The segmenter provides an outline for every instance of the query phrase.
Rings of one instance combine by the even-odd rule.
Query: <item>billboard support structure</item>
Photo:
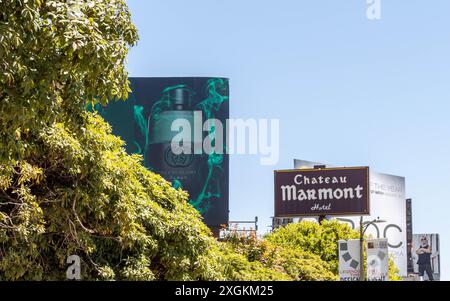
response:
[[[364,235],[365,231],[364,227],[363,216],[360,216],[360,236],[359,240],[360,252],[360,257],[361,261],[360,268],[360,281],[364,281],[364,267],[363,260],[364,256],[363,252],[364,240]]]
[[[325,215],[319,215],[318,219],[318,223],[321,224],[323,220],[327,220],[327,216]],[[326,165],[314,165],[314,169],[325,169],[326,167]]]

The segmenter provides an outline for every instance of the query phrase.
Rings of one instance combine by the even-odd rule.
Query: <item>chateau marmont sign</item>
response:
[[[336,215],[365,215],[369,214],[370,193],[369,184],[369,167],[346,167],[342,168],[304,169],[282,170],[274,171],[275,179],[275,217],[301,216]]]

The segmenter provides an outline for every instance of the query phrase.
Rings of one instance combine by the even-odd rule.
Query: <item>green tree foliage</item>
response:
[[[137,37],[136,29],[130,21],[130,13],[123,0],[91,1],[69,0],[65,1],[21,0],[0,0],[0,82],[2,88],[0,92],[0,123],[2,127],[0,134],[0,159],[15,161],[32,156],[37,146],[33,143],[40,133],[53,123],[62,121],[74,129],[85,122],[83,109],[87,100],[104,104],[110,99],[126,97],[129,90],[127,83],[127,74],[124,69],[124,62],[129,46],[135,44]]]
[[[109,126],[94,113],[85,112],[87,103],[106,103],[109,99],[126,98],[129,90],[124,62],[129,46],[136,43],[138,33],[130,20],[130,13],[123,0],[80,1],[0,0],[0,123],[0,266],[0,279],[61,279],[65,278],[66,258],[73,253],[82,257],[83,279],[127,279],[131,280],[172,279],[223,279],[220,263],[217,244],[195,210],[187,202],[186,193],[172,189],[166,181],[142,167],[139,157],[126,155],[121,140],[111,135]]]
[[[99,117],[87,112],[84,135],[79,136],[59,122],[43,131],[36,143],[40,145],[33,158],[27,158],[10,176],[8,187],[2,187],[2,217],[0,231],[2,258],[0,262],[0,276],[5,279],[60,279],[65,277],[65,260],[71,253],[83,257],[83,279],[117,279],[140,280],[165,279],[221,279],[220,269],[212,266],[216,261],[209,259],[211,245],[215,243],[196,210],[187,203],[187,194],[174,189],[161,177],[150,172],[142,166],[140,157],[127,155],[123,148],[123,141],[110,134],[110,127]]]
[[[354,232],[339,226],[292,225],[277,231],[265,240],[251,239],[217,242],[203,223],[199,214],[187,201],[187,193],[175,189],[161,177],[143,168],[140,156],[126,154],[123,141],[112,135],[110,126],[94,112],[86,112],[87,105],[105,104],[110,100],[128,97],[129,87],[124,64],[128,48],[137,42],[137,32],[130,19],[130,12],[123,0],[0,0],[0,280],[56,280],[65,278],[66,258],[71,255],[81,256],[82,279],[150,280],[335,280],[336,239],[352,236]]]
[[[289,260],[297,262],[297,267],[283,270],[287,263],[278,257],[258,255],[257,250],[269,254],[275,253],[250,244],[256,253],[252,255],[239,251],[231,244],[217,242],[203,223],[198,212],[187,203],[187,195],[183,191],[173,189],[167,181],[144,168],[141,163],[141,157],[126,155],[123,140],[111,135],[111,127],[97,114],[84,110],[88,104],[106,104],[109,100],[127,97],[129,89],[124,63],[129,46],[137,42],[137,32],[130,20],[130,13],[123,0],[78,1],[0,0],[0,85],[0,272],[0,280],[14,280],[65,279],[66,257],[75,254],[81,257],[82,279],[163,280],[266,280],[315,279],[314,273],[323,269],[320,264],[312,262],[307,255],[290,254]]]
[[[338,273],[338,241],[342,239],[355,239],[359,238],[359,233],[351,229],[347,224],[338,222],[334,220],[335,221],[324,221],[320,224],[315,222],[305,221],[298,223],[290,224],[285,227],[280,228],[265,237],[270,242],[279,245],[293,247],[297,247],[317,255],[323,260],[331,264],[333,272],[336,274]]]
[[[324,220],[321,224],[309,221],[303,221],[299,223],[294,223],[278,229],[265,237],[266,240],[275,245],[301,249],[301,250],[310,252],[318,256],[324,261],[330,264],[332,272],[338,276],[339,261],[338,254],[338,240],[359,239],[359,231],[351,229],[349,225],[335,220],[328,221]],[[389,278],[392,280],[400,280],[398,274],[399,270],[395,265],[391,257],[389,263]]]
[[[399,268],[395,265],[394,260],[390,255],[389,260],[389,272],[388,270],[389,280],[392,281],[401,281],[402,279],[400,275],[399,277],[399,272],[400,272]]]
[[[238,233],[233,233],[224,240],[233,253],[241,254],[251,264],[257,265],[265,270],[273,271],[272,274],[259,272],[254,274],[250,273],[243,275],[237,275],[236,280],[285,280],[306,281],[319,280],[326,281],[337,280],[338,278],[333,272],[330,264],[322,260],[319,256],[295,246],[280,245],[269,241],[265,239],[259,239],[254,236],[243,236]],[[249,269],[248,268],[237,269],[238,274]],[[260,274],[267,277],[259,278]]]

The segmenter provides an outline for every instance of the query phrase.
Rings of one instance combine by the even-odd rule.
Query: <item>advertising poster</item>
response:
[[[367,239],[366,244],[367,263],[366,267],[367,271],[367,281],[389,281],[389,277],[388,273],[389,269],[389,264],[388,243],[387,239]]]
[[[378,173],[371,170],[370,175],[370,216],[364,217],[365,222],[379,218],[385,222],[370,225],[366,232],[367,235],[372,238],[387,238],[389,254],[393,257],[395,264],[399,269],[399,276],[407,276],[407,261],[408,257],[407,246],[406,200],[405,183],[405,178],[400,176]],[[359,228],[359,217],[342,215],[336,218],[343,222],[347,222],[353,229]],[[324,163],[319,163],[302,160],[294,160],[294,168],[311,168],[315,165],[320,165]]]
[[[406,202],[406,215],[407,237],[407,269],[408,275],[414,272],[412,253],[413,230],[412,219],[412,199],[407,199]]]
[[[423,280],[428,280],[432,281],[440,280],[440,253],[439,234],[414,234],[413,237],[412,248],[411,252],[413,260],[414,273],[418,275]]]
[[[353,167],[347,168],[307,169],[299,171],[298,169],[290,170],[283,170],[275,171],[275,217],[292,216],[329,215],[357,214],[369,214],[369,169],[366,167]]]
[[[357,239],[352,239],[350,240],[339,240],[339,275],[341,281],[360,281],[360,241]]]
[[[221,122],[224,126],[229,118],[229,84],[226,78],[189,78],[130,78],[132,92],[126,101],[110,102],[106,108],[96,108],[105,119],[112,125],[113,133],[119,136],[125,141],[128,153],[141,155],[147,168],[159,174],[172,183],[173,187],[185,189],[189,194],[189,201],[202,215],[206,224],[214,229],[228,223],[229,158],[224,149],[209,153],[205,151],[203,142],[208,138],[211,145],[215,144],[218,137],[224,139],[224,133],[217,130],[218,126],[214,122]],[[188,135],[183,139],[182,149],[174,150],[172,140],[179,134]]]

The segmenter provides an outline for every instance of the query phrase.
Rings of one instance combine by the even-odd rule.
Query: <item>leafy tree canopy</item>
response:
[[[247,265],[241,263],[234,271],[231,278],[236,278],[239,280],[290,280],[301,281],[324,280],[329,281],[338,279],[337,275],[332,272],[332,265],[322,260],[319,256],[298,247],[273,243],[266,239],[258,239],[254,236],[242,236],[238,233],[234,233],[226,238],[226,245],[229,250],[232,250],[232,254],[240,254],[248,261]],[[259,270],[258,273],[245,273],[248,269],[249,265],[258,266]],[[265,270],[270,272],[260,272]]]
[[[212,254],[216,243],[196,212],[187,202],[185,193],[171,188],[165,180],[142,167],[139,157],[126,155],[121,140],[111,134],[111,128],[98,116],[85,110],[87,103],[106,104],[109,99],[126,98],[129,88],[124,63],[128,48],[137,42],[137,31],[130,19],[130,13],[124,1],[115,0],[91,1],[51,1],[29,0],[6,1],[0,0],[0,85],[0,251],[0,279],[61,279],[65,278],[66,258],[74,253],[82,257],[83,279],[223,279],[216,255]]]
[[[123,140],[112,135],[110,126],[94,112],[84,110],[88,104],[105,104],[110,100],[127,98],[129,90],[128,76],[124,64],[128,49],[138,41],[137,31],[131,21],[129,9],[123,0],[0,0],[0,280],[50,280],[65,279],[66,257],[75,254],[82,258],[82,279],[153,280],[335,280],[336,239],[354,235],[350,230],[336,226],[293,225],[277,231],[263,240],[254,239],[217,242],[203,223],[199,214],[187,201],[187,193],[175,189],[161,177],[143,168],[140,156],[126,154]]]
[[[359,239],[359,230],[352,230],[349,225],[335,220],[328,221],[324,220],[321,224],[309,221],[303,221],[299,223],[294,223],[278,229],[264,237],[267,241],[278,246],[283,246],[295,249],[300,249],[304,251],[310,252],[318,256],[324,261],[330,264],[332,272],[337,276],[339,273],[338,240]],[[392,258],[390,258],[389,265],[389,278],[392,280],[400,280],[398,274],[399,270],[394,264]]]
[[[234,244],[217,242],[203,223],[198,212],[187,203],[187,194],[175,189],[161,177],[149,171],[142,166],[140,157],[127,155],[122,140],[112,135],[110,126],[94,112],[86,112],[87,104],[105,104],[110,100],[128,97],[129,88],[124,63],[128,48],[137,42],[137,32],[130,19],[130,13],[124,1],[114,0],[80,1],[0,0],[0,86],[0,241],[0,280],[33,279],[65,279],[66,258],[76,253],[82,260],[82,279],[171,280],[281,280],[314,278],[314,272],[324,268],[308,259],[312,255],[294,254],[290,260],[298,262],[297,270],[283,270],[284,262],[268,264],[269,260],[280,261],[280,257],[265,256],[254,258],[236,248]],[[264,248],[263,254],[275,254],[274,250]]]
[[[33,143],[35,138],[50,125],[56,122],[63,122],[73,129],[82,129],[85,121],[84,108],[86,101],[106,104],[109,98],[126,98],[129,91],[124,63],[129,46],[137,42],[137,31],[130,19],[130,12],[123,0],[95,1],[70,0],[64,1],[22,0],[0,0],[0,82],[2,88],[0,92],[0,123],[2,127],[0,134],[0,159],[15,161],[26,158],[33,154],[38,146]]]

